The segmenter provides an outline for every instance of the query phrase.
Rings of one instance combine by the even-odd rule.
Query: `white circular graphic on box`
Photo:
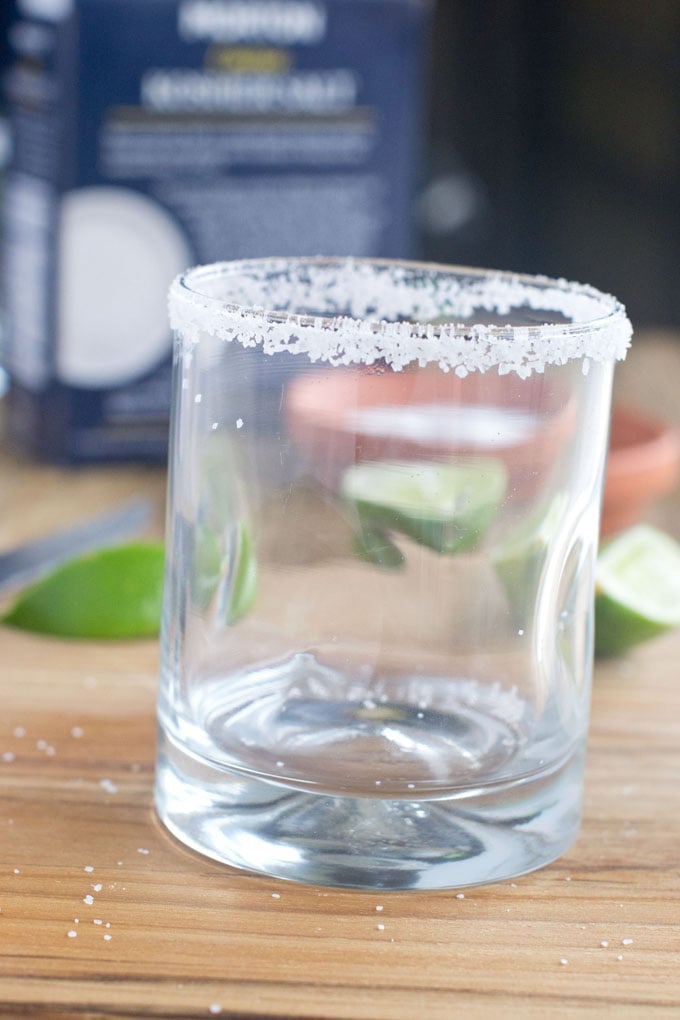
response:
[[[115,386],[131,381],[153,368],[171,348],[166,299],[170,281],[192,261],[189,246],[172,217],[153,199],[125,188],[93,187],[74,191],[64,196],[61,207],[59,260],[57,373],[62,382],[85,389]]]

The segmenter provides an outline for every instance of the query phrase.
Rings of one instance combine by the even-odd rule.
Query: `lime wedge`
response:
[[[378,566],[390,569],[398,569],[404,565],[405,559],[398,547],[392,542],[385,532],[369,525],[362,524],[356,537],[356,548],[362,558]]]
[[[484,458],[470,458],[453,462],[387,460],[363,462],[347,468],[341,483],[342,494],[357,510],[361,533],[359,541],[369,549],[382,543],[387,550],[390,544],[387,533],[396,531],[437,552],[452,555],[475,546],[495,516],[506,487],[506,470],[500,461]],[[398,565],[393,552],[387,558],[396,561],[385,565]]]
[[[608,656],[620,654],[635,645],[680,625],[680,545],[671,537],[648,525],[638,525],[622,533],[607,544],[599,554],[596,574],[595,621],[595,650],[597,655]]]
[[[529,517],[518,524],[513,531],[492,549],[491,558],[499,578],[503,584],[513,616],[519,623],[523,622],[527,607],[534,603],[549,544],[565,511],[568,501],[567,495],[560,491],[550,501],[537,507]]]
[[[230,576],[228,604],[220,604],[219,614],[221,619],[229,624],[236,622],[252,608],[257,594],[258,570],[253,540],[246,524],[242,521],[236,525],[233,547],[228,555],[224,555],[217,533],[206,525],[199,525],[196,530],[196,540],[194,562],[194,597],[199,610],[206,611],[216,593],[222,590],[225,580]]]
[[[132,638],[156,635],[159,631],[164,571],[164,545],[159,542],[141,542],[112,547],[69,561],[23,592],[3,618],[4,622],[14,627],[52,635],[82,638]]]
[[[242,521],[239,527],[237,560],[230,600],[226,616],[226,622],[231,625],[246,614],[253,606],[257,594],[258,582],[258,568],[253,541],[249,529]]]

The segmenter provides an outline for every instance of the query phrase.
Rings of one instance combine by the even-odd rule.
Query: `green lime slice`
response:
[[[671,537],[648,525],[636,525],[612,540],[600,551],[596,574],[595,619],[595,650],[597,655],[608,656],[617,655],[638,644],[680,625],[680,545]]]
[[[396,531],[437,552],[452,555],[474,547],[494,518],[506,488],[506,470],[498,460],[486,458],[469,458],[452,462],[384,460],[363,462],[349,467],[343,475],[341,486],[342,495],[356,508],[361,531],[360,540],[369,548],[366,536],[379,536],[384,541],[387,533]]]
[[[69,561],[23,592],[3,618],[3,622],[15,627],[51,635],[82,638],[132,638],[154,636],[159,632],[164,572],[164,545],[160,542],[139,542],[107,548]]]

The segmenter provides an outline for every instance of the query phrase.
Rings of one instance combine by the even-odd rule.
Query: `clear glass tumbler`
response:
[[[411,263],[330,259],[272,259],[219,264],[191,270],[173,284],[169,301],[176,340],[156,795],[159,817],[183,843],[228,864],[289,879],[354,888],[441,888],[507,879],[550,862],[568,848],[579,830],[592,663],[592,597],[614,360],[624,357],[632,331],[621,304],[591,288],[542,278]]]

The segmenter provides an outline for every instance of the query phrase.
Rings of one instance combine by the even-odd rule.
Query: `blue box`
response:
[[[5,191],[4,229],[10,435],[26,449],[53,461],[74,462],[165,458],[172,358],[164,295],[173,276],[188,265],[242,257],[312,254],[400,257],[413,255],[411,221],[424,129],[423,107],[431,8],[429,0],[18,0],[9,38],[14,55],[6,80],[14,151]]]

